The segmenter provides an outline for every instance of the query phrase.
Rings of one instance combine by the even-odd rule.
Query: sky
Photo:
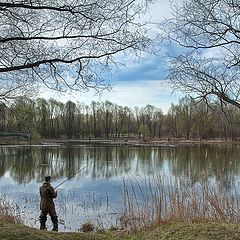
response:
[[[51,97],[63,102],[70,100],[74,102],[79,102],[89,104],[93,101],[105,101],[107,100],[115,104],[122,106],[135,107],[143,107],[149,104],[159,108],[165,113],[166,113],[172,103],[177,103],[180,97],[182,97],[180,93],[173,93],[171,89],[163,84],[162,84],[167,74],[167,65],[166,52],[171,52],[178,49],[173,49],[173,46],[168,46],[164,45],[160,46],[161,50],[159,56],[146,54],[137,61],[130,61],[126,62],[124,67],[121,67],[121,71],[116,72],[111,75],[110,83],[112,88],[111,91],[104,91],[101,95],[97,95],[93,90],[86,93],[72,94],[61,94],[42,88],[40,91],[40,96],[48,99]],[[171,12],[169,0],[157,0],[150,8],[149,14],[146,18],[151,18],[151,22],[158,23],[165,18],[171,17]],[[152,33],[159,31],[156,25],[152,24],[151,29]],[[178,0],[179,3],[182,0]]]

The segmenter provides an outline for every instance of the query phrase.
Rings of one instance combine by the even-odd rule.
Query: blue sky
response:
[[[126,60],[125,65],[117,72],[113,72],[111,76],[110,82],[112,86],[112,91],[104,91],[101,96],[97,95],[92,91],[86,93],[76,94],[60,94],[44,89],[40,90],[40,96],[46,98],[52,97],[60,101],[65,102],[69,100],[76,102],[78,101],[82,103],[89,104],[93,101],[103,101],[108,100],[119,105],[124,106],[135,107],[133,106],[143,107],[149,104],[160,108],[166,113],[172,102],[173,103],[177,103],[179,98],[183,96],[178,93],[172,93],[172,90],[161,84],[167,73],[167,60],[165,56],[167,52],[171,54],[177,53],[179,49],[175,46],[160,45],[161,50],[159,55],[154,55],[144,54],[138,61]],[[169,0],[157,0],[155,4],[151,7],[149,16],[144,16],[147,18],[151,17],[151,21],[154,23],[158,23],[165,18],[170,17],[171,16]],[[160,30],[153,23],[152,28],[153,34]],[[178,0],[179,3],[182,0]]]

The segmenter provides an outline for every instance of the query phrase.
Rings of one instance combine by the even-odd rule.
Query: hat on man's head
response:
[[[45,176],[45,181],[48,182],[50,181],[51,177],[52,176]]]

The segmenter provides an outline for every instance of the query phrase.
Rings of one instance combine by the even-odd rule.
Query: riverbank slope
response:
[[[240,225],[236,224],[215,223],[211,222],[203,223],[169,223],[150,228],[140,232],[132,233],[128,233],[123,230],[112,231],[108,231],[101,233],[65,233],[46,231],[42,231],[24,226],[22,225],[0,222],[0,239],[9,240],[79,240],[146,240],[144,239],[153,240],[178,240],[182,239],[187,240],[231,240],[240,240]]]

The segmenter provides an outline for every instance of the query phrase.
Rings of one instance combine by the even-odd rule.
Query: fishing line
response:
[[[71,176],[67,178],[55,187],[53,188],[56,189],[66,182],[67,181],[71,179],[73,177],[78,173],[85,169],[86,168],[91,164],[95,162],[93,161],[83,167],[81,168],[77,171]]]

